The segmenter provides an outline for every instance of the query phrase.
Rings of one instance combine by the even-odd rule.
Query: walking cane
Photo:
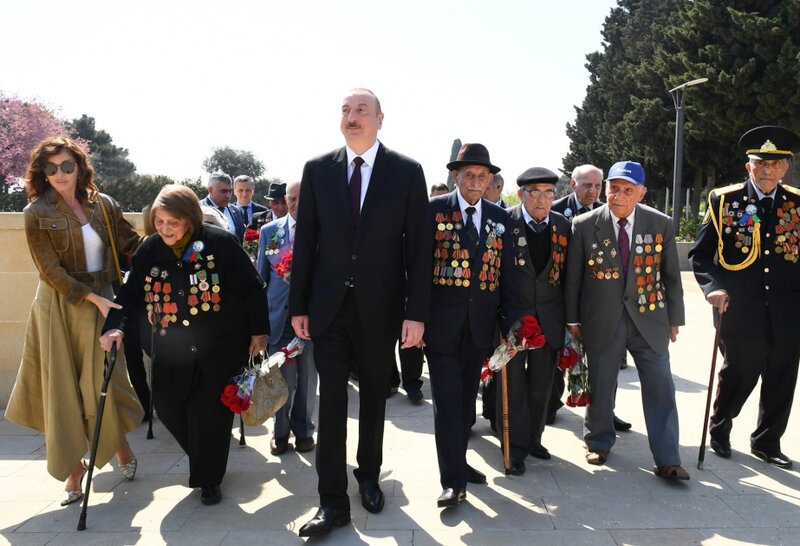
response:
[[[156,352],[155,343],[155,334],[157,321],[151,325],[150,368],[150,391],[148,425],[148,431],[146,437],[148,439],[154,439],[153,430],[154,394],[153,388],[154,382],[154,368]]]
[[[246,447],[245,430],[242,416],[240,413],[240,426],[239,424],[240,433],[239,446],[242,447]]]
[[[502,413],[503,452],[504,475],[508,475],[510,467],[510,444],[509,421],[508,395],[507,390],[507,367],[509,364],[508,362],[501,370],[501,381]]]
[[[723,314],[719,314],[719,318],[716,325],[712,358],[708,389],[704,417],[702,434],[698,458],[697,469],[703,469],[709,418],[715,372],[720,336],[721,326]]]
[[[104,380],[102,384],[98,406],[93,441],[91,447],[91,451],[86,488],[84,493],[82,509],[80,515],[77,530],[81,531],[86,529],[86,521],[89,497],[99,440],[104,409],[107,396],[108,386],[116,363],[117,351],[116,341],[114,342],[109,352],[105,354],[104,369]]]

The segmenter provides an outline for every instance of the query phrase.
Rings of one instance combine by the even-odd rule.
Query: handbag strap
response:
[[[120,286],[124,283],[122,278],[120,262],[115,240],[111,227],[108,214],[105,207],[102,194],[98,193],[98,200],[103,217],[105,222],[105,226],[108,234],[113,258],[115,265],[117,278]]]

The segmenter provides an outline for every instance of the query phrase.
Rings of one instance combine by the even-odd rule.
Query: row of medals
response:
[[[725,217],[723,221],[726,226],[723,231],[727,234],[731,234],[735,228],[734,237],[734,247],[740,249],[743,254],[749,254],[752,244],[752,234],[754,230],[753,222],[749,222],[750,225],[738,225],[738,222],[747,212],[748,218],[753,216],[757,211],[757,207],[753,204],[749,204],[745,209],[739,209],[739,203],[735,200],[730,208],[725,205],[724,214]]]
[[[469,250],[461,248],[459,235],[456,231],[462,229],[461,212],[454,212],[452,220],[443,213],[436,213],[437,231],[435,236],[436,244],[434,255],[433,284],[445,286],[469,287],[471,283],[470,255]],[[499,244],[497,238],[487,238],[488,248],[484,254],[482,267],[479,276],[481,290],[495,291],[499,283],[498,270],[500,263],[500,257],[497,251]]]
[[[800,208],[796,208],[794,201],[789,201],[783,205],[779,215],[778,225],[774,228],[777,235],[775,251],[778,254],[783,254],[785,260],[797,263],[799,258],[800,250],[798,243],[798,238],[797,231],[800,226]]]

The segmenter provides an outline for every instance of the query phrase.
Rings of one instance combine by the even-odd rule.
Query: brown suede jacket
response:
[[[54,189],[50,188],[45,194],[26,206],[24,212],[25,229],[30,252],[42,279],[66,297],[68,302],[75,304],[81,302],[92,292],[99,292],[95,275],[86,271],[87,267],[81,228],[81,223],[67,204]],[[131,224],[124,218],[119,204],[112,198],[104,194],[99,194],[103,200],[116,241],[118,253],[131,254],[138,246],[142,239]],[[99,279],[104,284],[117,280],[116,268],[102,211],[98,203],[86,201],[83,205],[83,210],[92,227],[100,237],[104,245],[103,269]]]

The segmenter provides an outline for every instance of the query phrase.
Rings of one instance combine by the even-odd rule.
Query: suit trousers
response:
[[[168,375],[171,381],[178,380],[180,372],[176,370],[155,370],[153,394],[153,403],[159,418],[177,441],[189,458],[190,468],[189,487],[220,485],[226,471],[234,414],[220,402],[222,388],[211,385],[204,378],[199,365],[195,365],[194,369],[188,369],[186,378],[191,384],[185,399],[177,397],[171,392],[170,381],[158,380]]]
[[[679,423],[668,351],[656,353],[641,335],[626,310],[623,315],[613,336],[601,350],[587,351],[587,361],[592,400],[586,411],[584,426],[584,439],[589,450],[610,450],[617,439],[613,424],[613,415],[616,384],[621,361],[627,349],[633,357],[640,380],[642,402],[649,443],[656,465],[663,466],[680,464],[679,445]]]
[[[316,400],[317,380],[317,375],[313,352],[313,342],[307,341],[303,352],[290,363],[285,363],[280,369],[288,387],[289,395],[286,403],[275,415],[274,438],[288,438],[289,434],[293,433],[296,439],[310,438],[315,430],[315,425],[312,420]],[[294,336],[283,336],[278,343],[270,345],[270,355],[278,351],[292,341]]]
[[[766,325],[764,331],[753,330],[745,336],[734,335],[722,336],[721,345],[724,362],[720,372],[710,430],[711,436],[722,439],[729,439],[733,419],[738,416],[745,402],[755,387],[760,375],[762,379],[757,426],[751,435],[751,445],[767,452],[780,451],[780,440],[787,427],[792,405],[800,358],[800,335],[777,340],[772,332],[769,316],[765,316],[761,323]],[[766,305],[761,312],[768,315]],[[752,308],[748,313],[756,313]]]
[[[427,339],[425,353],[427,357],[431,382],[434,414],[435,438],[442,488],[466,488],[467,469],[466,454],[469,432],[475,417],[475,406],[480,377],[481,366],[488,350],[474,346],[468,319],[464,316],[464,322],[458,335],[448,340],[438,340]]]
[[[423,383],[421,379],[424,359],[423,349],[415,347],[398,350],[400,361],[400,372],[398,373],[396,362],[392,372],[389,386],[398,387],[402,377],[402,386],[407,392],[421,389]]]
[[[556,352],[549,344],[539,349],[519,352],[507,365],[507,371],[509,419],[509,434],[511,446],[511,458],[515,461],[523,461],[531,449],[541,444],[541,437],[544,430],[552,385],[553,371],[556,361]],[[496,406],[496,422],[499,428],[502,424],[502,397],[498,394]],[[496,388],[500,389],[500,377],[497,373],[493,382],[497,382]]]
[[[352,288],[347,294],[339,311],[329,327],[314,338],[314,357],[319,377],[320,396],[319,403],[319,421],[316,456],[316,466],[319,482],[320,506],[349,511],[350,506],[347,491],[346,450],[348,408],[348,380],[352,365],[359,375],[359,439],[357,453],[357,467],[353,473],[359,482],[378,481],[381,467],[386,397],[394,356],[394,348],[399,332],[393,331],[381,336],[367,336],[357,310]]]

